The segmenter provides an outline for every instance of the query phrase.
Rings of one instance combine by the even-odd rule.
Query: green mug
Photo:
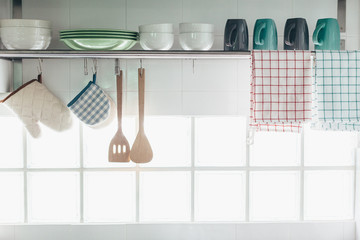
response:
[[[313,42],[315,46],[315,50],[340,50],[340,30],[339,25],[337,19],[331,18],[325,18],[323,19],[318,19],[313,35]]]
[[[253,49],[256,50],[277,50],[278,48],[278,43],[277,30],[276,25],[273,19],[257,19],[254,27],[253,42]]]

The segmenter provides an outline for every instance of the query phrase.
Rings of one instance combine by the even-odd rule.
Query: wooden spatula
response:
[[[138,83],[139,105],[139,131],[131,149],[130,156],[131,160],[136,163],[146,163],[151,161],[153,157],[153,153],[151,147],[151,146],[145,134],[144,127],[144,111],[145,77],[145,69],[139,67],[138,72]]]
[[[119,72],[121,73],[116,76],[117,80],[117,111],[118,125],[118,129],[115,135],[111,141],[109,147],[109,162],[129,162],[130,160],[130,147],[128,142],[122,131],[122,75],[122,71]]]

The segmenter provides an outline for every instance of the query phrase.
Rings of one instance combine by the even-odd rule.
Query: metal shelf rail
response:
[[[136,59],[248,59],[252,53],[249,51],[178,51],[146,51],[142,50],[136,51],[84,51],[62,50],[43,50],[39,51],[23,50],[2,50],[0,53],[0,58],[5,59],[11,60],[24,59],[35,59],[39,58],[44,59],[59,59],[82,58],[105,58]]]

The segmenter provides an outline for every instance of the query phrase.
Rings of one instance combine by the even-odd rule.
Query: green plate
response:
[[[61,35],[60,38],[95,38],[118,38],[133,39],[137,39],[140,37],[138,36],[134,36],[118,34],[70,34],[72,35],[68,34],[70,35]]]
[[[75,50],[128,50],[132,48],[137,42],[136,40],[125,39],[107,38],[95,38],[97,39],[91,38],[70,38],[68,39],[61,39],[67,46]]]
[[[99,39],[97,38],[106,39],[123,39],[134,40],[138,40],[138,37],[134,36],[129,36],[111,35],[69,35],[67,36],[62,36],[59,38],[64,39],[72,39],[77,38],[81,39],[85,38],[92,39]]]
[[[132,34],[138,34],[138,32],[134,31],[123,30],[111,29],[72,29],[70,30],[60,30],[60,33],[72,33],[91,32],[100,32],[115,33]]]
[[[83,32],[74,32],[64,33],[60,33],[60,36],[75,35],[89,35],[87,34],[96,35],[116,35],[133,36],[137,36],[140,34],[134,33],[129,33],[113,32],[93,32],[89,31],[85,32],[85,31]]]

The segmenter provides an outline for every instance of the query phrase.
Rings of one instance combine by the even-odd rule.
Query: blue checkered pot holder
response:
[[[108,118],[110,114],[110,101],[105,93],[96,83],[96,73],[93,76],[93,81],[90,81],[84,89],[67,105],[70,110],[84,123],[90,126],[94,126],[100,124]]]

